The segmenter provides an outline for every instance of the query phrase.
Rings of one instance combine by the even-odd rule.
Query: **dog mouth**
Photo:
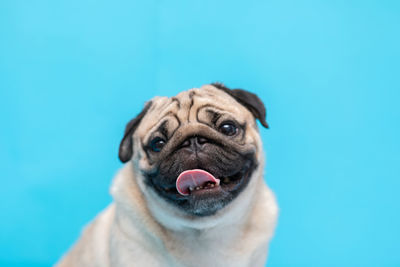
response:
[[[186,160],[184,165],[179,165],[172,163],[162,166],[161,170],[169,170],[165,173],[158,171],[153,174],[146,174],[148,185],[161,197],[191,215],[200,216],[209,216],[214,214],[230,203],[234,199],[246,188],[252,178],[253,172],[259,167],[253,153],[241,153],[239,157],[225,162],[214,158],[210,159],[198,158],[194,161]],[[216,164],[210,161],[218,161]]]
[[[252,170],[251,166],[248,164],[239,171],[232,175],[218,176],[214,175],[210,172],[204,169],[192,169],[183,171],[176,179],[176,183],[174,187],[164,187],[163,191],[169,195],[177,199],[186,199],[186,198],[218,195],[219,193],[235,191],[242,187],[248,179]]]

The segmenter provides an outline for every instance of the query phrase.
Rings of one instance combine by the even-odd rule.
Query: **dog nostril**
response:
[[[193,147],[200,146],[204,144],[209,142],[209,140],[207,138],[199,136],[194,136],[185,140],[180,146],[181,147]]]
[[[208,139],[207,139],[203,137],[199,137],[201,136],[197,137],[197,140],[199,144],[203,144],[208,142]]]
[[[191,143],[190,140],[185,140],[181,145],[181,147],[185,147],[190,146]]]

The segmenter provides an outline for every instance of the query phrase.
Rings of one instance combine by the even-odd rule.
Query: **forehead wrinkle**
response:
[[[216,101],[220,100],[225,95],[221,95],[219,91],[213,88],[201,87],[203,88],[194,88],[187,91],[182,92],[175,96],[174,99],[178,99],[180,103],[180,107],[177,112],[177,116],[178,116],[182,123],[188,123],[197,121],[197,115],[199,107],[204,106],[202,105],[206,103],[200,103],[205,102],[209,104],[213,104]],[[218,109],[217,105],[214,106]]]
[[[169,120],[167,119],[165,120],[161,123],[157,129],[158,133],[159,132],[166,137],[168,137],[168,126],[167,128]]]
[[[174,116],[178,121],[180,123],[179,119],[176,115],[176,110],[179,108],[180,104],[175,98],[161,97],[156,97],[154,101],[155,103],[154,108],[154,112],[150,118],[147,120],[151,122],[155,120],[155,123],[147,123],[145,127],[142,130],[145,134],[142,141],[146,140],[153,134],[159,130],[159,127],[163,122],[171,120]]]
[[[158,121],[148,128],[147,132],[143,138],[142,141],[143,143],[147,143],[149,141],[148,139],[153,136],[156,132],[159,132],[164,135],[168,138],[170,133],[168,128],[166,127],[173,119],[179,119],[177,118],[175,114],[171,112],[169,112],[159,121]],[[178,120],[178,124],[180,123],[179,120]]]
[[[189,121],[197,121],[198,119],[198,115],[199,111],[206,107],[210,107],[216,109],[214,110],[220,111],[220,115],[221,115],[226,112],[218,106],[219,101],[221,101],[221,96],[217,90],[217,92],[213,90],[206,90],[209,88],[201,88],[199,89],[195,89],[196,94],[193,94],[193,103],[191,108],[189,111]]]
[[[190,101],[188,113],[187,118],[188,116],[188,122],[194,121],[193,118],[193,114],[191,117],[192,111],[192,109],[194,105],[195,100],[196,92],[195,90],[191,90],[189,93],[189,99]]]
[[[179,111],[180,104],[177,98],[175,97],[171,97],[173,98],[166,98],[161,104],[160,102],[159,106],[155,109],[159,111],[156,114],[156,120],[160,120],[162,118],[167,116],[171,114],[176,115],[178,109]],[[151,130],[154,127],[150,127]]]
[[[188,110],[190,113],[190,108],[192,104],[193,94],[194,89],[190,89],[192,90],[182,92],[177,95],[173,98],[175,102],[179,102],[179,105],[177,105],[175,110],[175,114],[181,123],[185,123],[189,121],[189,117]]]

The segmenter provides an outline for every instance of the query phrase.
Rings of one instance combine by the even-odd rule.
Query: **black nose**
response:
[[[192,136],[185,140],[181,145],[182,148],[187,148],[194,151],[199,150],[204,146],[204,144],[208,143],[210,141],[206,138],[201,136]]]

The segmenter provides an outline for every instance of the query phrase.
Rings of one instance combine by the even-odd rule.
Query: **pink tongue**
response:
[[[199,169],[194,169],[192,170],[187,170],[181,173],[177,179],[176,184],[177,191],[182,195],[189,195],[190,189],[189,191],[189,187],[195,188],[195,187],[204,185],[207,182],[212,182],[216,184],[219,184],[219,179],[216,178],[211,174],[206,171]]]

